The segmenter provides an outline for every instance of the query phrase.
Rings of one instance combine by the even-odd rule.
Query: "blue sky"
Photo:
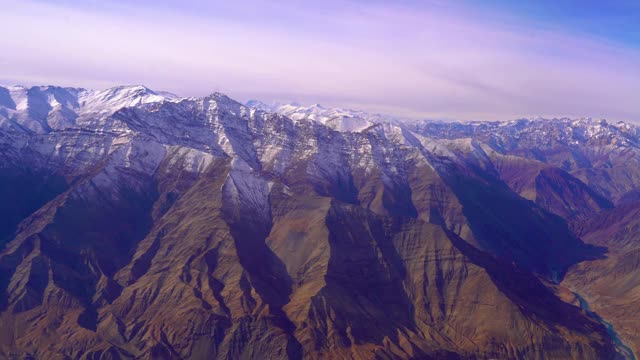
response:
[[[640,1],[553,1],[461,0],[341,1],[251,0],[219,1],[103,1],[89,0],[37,1],[33,0],[13,1],[0,0],[0,21],[8,31],[0,38],[0,83],[43,84],[100,88],[121,84],[141,84],[187,96],[201,96],[218,90],[240,100],[293,101],[350,107],[417,118],[460,119],[508,119],[531,116],[582,116],[637,121],[640,117]]]
[[[592,37],[615,42],[623,46],[640,47],[640,1],[634,0],[597,1],[593,0],[546,0],[530,1],[496,0],[470,0],[469,3],[479,7],[483,7],[512,14],[532,23],[536,23],[542,26],[553,26],[579,35]]]

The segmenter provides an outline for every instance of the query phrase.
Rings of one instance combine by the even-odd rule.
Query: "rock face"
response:
[[[406,123],[366,116],[367,126],[350,126],[348,115],[333,126],[322,117],[287,116],[240,104],[221,94],[185,99],[139,87],[122,87],[100,91],[46,87],[0,89],[0,185],[2,225],[0,231],[0,358],[162,359],[383,358],[615,359],[622,357],[604,326],[575,305],[561,300],[557,284],[565,275],[571,286],[587,288],[581,281],[595,273],[586,265],[607,261],[609,242],[623,242],[634,250],[635,238],[597,242],[586,235],[602,229],[617,234],[622,226],[605,224],[593,230],[581,221],[635,204],[633,191],[640,188],[637,128],[622,124],[613,125],[587,120],[541,120],[474,124]],[[615,269],[610,272],[637,275],[633,268]],[[610,291],[601,285],[591,291]]]

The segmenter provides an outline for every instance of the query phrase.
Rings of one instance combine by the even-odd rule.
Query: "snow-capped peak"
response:
[[[81,92],[78,97],[81,112],[86,113],[90,112],[95,113],[112,113],[122,108],[142,105],[147,103],[160,102],[167,100],[173,100],[178,98],[176,95],[165,92],[156,92],[142,85],[134,85],[132,86],[120,86],[111,88],[104,90],[89,90]]]
[[[156,92],[142,85],[120,86],[102,90],[94,90],[79,88],[66,88],[54,86],[37,86],[27,87],[18,85],[16,86],[0,87],[0,127],[26,130],[38,133],[45,133],[55,129],[60,129],[76,126],[78,120],[89,117],[93,119],[108,116],[123,108],[140,106],[144,104],[165,101],[173,101],[179,98],[175,94],[164,92]]]
[[[288,117],[295,121],[299,121],[308,120],[320,123],[333,129],[338,131],[349,132],[359,132],[375,124],[393,122],[395,121],[394,117],[377,114],[372,114],[362,111],[347,109],[326,107],[320,104],[314,104],[306,106],[295,103],[283,104],[277,103],[267,104],[263,102],[255,100],[251,100],[246,103],[247,106],[269,112],[275,112]]]
[[[260,100],[252,99],[253,100],[248,100],[245,104],[246,106],[264,111],[269,112],[275,112],[275,110],[282,104],[274,102],[270,104],[268,104]]]

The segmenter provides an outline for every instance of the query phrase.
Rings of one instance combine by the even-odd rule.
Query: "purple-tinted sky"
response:
[[[332,106],[343,106],[413,117],[449,119],[508,119],[532,116],[587,116],[640,121],[640,26],[638,1],[617,1],[608,6],[591,0],[521,1],[517,7],[510,1],[495,0],[433,1],[330,0],[321,2],[288,0],[180,1],[99,1],[75,0],[51,1],[0,1],[0,23],[4,29],[0,39],[0,82],[7,84],[48,84],[99,88],[122,84],[141,84],[187,96],[201,96],[218,90],[235,98],[323,103]]]

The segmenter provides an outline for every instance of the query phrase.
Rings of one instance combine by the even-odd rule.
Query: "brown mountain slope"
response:
[[[38,135],[21,134],[30,147],[9,140],[15,163],[29,164],[46,175],[65,173],[65,186],[33,203],[34,211],[17,214],[9,231],[11,240],[0,254],[0,355],[7,358],[164,359],[352,358],[356,359],[465,358],[534,359],[614,359],[619,356],[605,328],[576,306],[560,301],[547,283],[578,262],[602,256],[602,249],[579,241],[561,217],[518,195],[480,151],[468,157],[437,141],[392,124],[376,124],[359,133],[338,132],[312,121],[295,122],[282,116],[257,112],[218,94],[202,99],[186,99],[121,110],[103,119],[93,119],[105,129],[79,128]],[[33,150],[46,161],[34,161]]]
[[[2,327],[13,331],[2,333],[3,353],[48,358],[140,357],[145,358],[301,358],[441,357],[550,358],[607,358],[615,356],[602,327],[584,316],[576,307],[562,303],[533,276],[493,259],[442,228],[414,218],[377,215],[364,208],[317,195],[291,192],[286,186],[275,182],[268,193],[244,193],[241,181],[259,181],[253,171],[236,173],[225,158],[212,162],[203,175],[197,177],[176,170],[166,158],[154,179],[135,182],[136,187],[120,188],[117,196],[100,188],[97,175],[60,196],[21,224],[19,234],[0,258],[0,263],[8,277],[4,285]],[[100,199],[100,207],[92,207]]]
[[[613,324],[620,337],[626,341],[636,354],[640,354],[640,327],[637,320],[640,316],[640,203],[635,202],[622,205],[617,208],[599,215],[588,221],[582,222],[574,227],[582,233],[582,238],[591,243],[608,246],[610,253],[606,259],[587,262],[576,265],[570,269],[563,283],[567,285],[584,296],[588,301],[593,310],[605,319]]]
[[[613,208],[613,204],[605,197],[599,194],[580,180],[564,170],[539,160],[529,159],[512,155],[503,154],[477,141],[470,140],[471,144],[467,149],[459,150],[464,158],[473,163],[484,173],[492,174],[508,185],[510,189],[522,197],[532,201],[544,209],[569,221],[588,218],[604,210]],[[451,143],[452,148],[456,149],[460,147],[459,143],[468,139],[461,139]]]

